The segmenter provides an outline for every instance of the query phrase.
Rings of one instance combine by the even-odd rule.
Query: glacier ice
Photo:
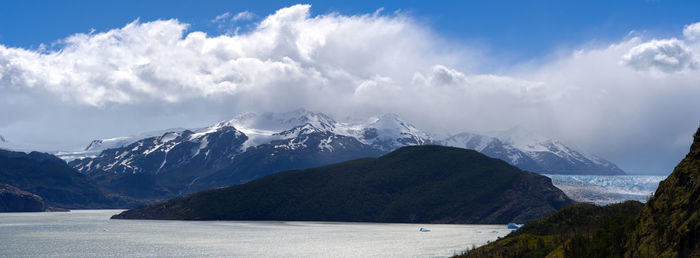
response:
[[[644,202],[655,192],[658,185],[666,176],[650,175],[625,175],[611,176],[589,175],[544,175],[551,178],[554,185],[566,193],[572,199],[581,202],[586,202],[604,205],[621,202],[628,200],[634,200]]]

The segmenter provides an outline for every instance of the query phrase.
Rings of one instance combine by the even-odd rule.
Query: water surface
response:
[[[479,246],[511,232],[503,225],[397,224],[385,223],[343,223],[311,222],[210,221],[206,222],[188,221],[118,220],[109,220],[110,216],[121,211],[115,210],[86,210],[79,211],[48,213],[0,213],[0,257],[142,257],[161,256],[194,257],[211,256],[244,257],[436,257],[450,256],[473,246]],[[431,228],[432,232],[419,232],[420,227]]]

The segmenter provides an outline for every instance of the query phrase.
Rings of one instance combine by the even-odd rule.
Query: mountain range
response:
[[[93,141],[81,152],[71,152],[73,156],[90,156],[69,162],[70,166],[93,178],[102,186],[110,190],[134,197],[177,196],[201,190],[244,183],[267,175],[286,170],[310,168],[359,158],[380,156],[403,146],[420,145],[443,145],[477,150],[491,157],[502,159],[525,170],[539,173],[580,174],[625,174],[616,165],[601,158],[571,148],[558,141],[526,135],[519,130],[503,133],[499,136],[491,136],[469,133],[462,133],[437,139],[393,114],[348,122],[339,122],[328,115],[299,109],[288,113],[245,113],[205,128],[166,130],[138,136],[120,137]]]

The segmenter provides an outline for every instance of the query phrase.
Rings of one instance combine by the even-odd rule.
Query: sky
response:
[[[394,112],[424,130],[446,133],[498,131],[517,127],[560,140],[615,162],[629,173],[668,173],[687,152],[693,133],[700,123],[700,72],[698,68],[700,40],[700,4],[690,1],[447,1],[252,1],[0,1],[0,135],[13,144],[46,152],[86,145],[93,139],[128,135],[168,128],[190,128],[206,126],[244,112],[283,112],[301,107],[338,116],[366,116]]]

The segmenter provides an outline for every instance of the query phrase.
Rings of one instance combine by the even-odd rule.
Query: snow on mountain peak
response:
[[[411,137],[415,138],[418,142],[418,144],[422,144],[430,138],[426,133],[419,130],[415,127],[408,123],[403,121],[399,116],[395,114],[389,113],[390,114],[385,114],[379,117],[373,122],[366,126],[368,128],[374,128],[378,130],[378,138],[385,139],[393,139],[400,138]]]
[[[0,143],[4,143],[7,142],[5,138],[1,135],[0,136]]]
[[[480,152],[482,151],[491,144],[499,140],[494,137],[464,132],[448,137],[442,141],[442,144],[449,146],[459,147],[464,148],[469,148]]]
[[[591,162],[597,165],[608,166],[610,163],[601,158],[577,149],[573,147],[569,144],[565,144],[555,139],[551,139],[534,133],[517,126],[506,131],[494,132],[490,133],[490,135],[513,147],[525,152],[529,152],[531,155],[548,152],[567,160],[574,162],[583,162],[581,163]]]
[[[550,145],[553,140],[547,138],[520,127],[515,127],[505,131],[495,132],[490,133],[490,137],[491,136],[495,137],[504,142],[524,151],[547,151],[550,149],[545,145]]]
[[[336,122],[329,116],[325,114],[311,112],[304,109],[298,109],[290,112],[278,113],[267,112],[259,115],[254,113],[244,113],[237,116],[229,122],[237,128],[244,130],[247,129],[254,129],[264,131],[278,132],[309,124],[318,129],[332,131],[335,127]]]

